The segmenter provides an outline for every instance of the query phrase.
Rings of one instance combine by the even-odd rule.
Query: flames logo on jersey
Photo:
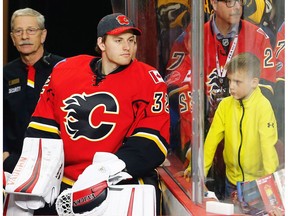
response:
[[[206,84],[207,84],[208,90],[208,94],[209,102],[212,106],[213,105],[217,106],[221,100],[225,97],[229,96],[229,85],[228,78],[226,77],[219,77],[216,69],[213,71],[208,76],[208,80]]]
[[[76,140],[80,138],[89,139],[87,140],[96,141],[103,140],[112,132],[116,125],[115,119],[115,115],[118,115],[119,111],[119,107],[117,99],[111,94],[106,92],[99,92],[94,94],[86,95],[85,93],[73,95],[65,100],[64,103],[65,106],[61,108],[64,112],[68,112],[65,118],[66,120],[64,124],[67,132],[70,135],[71,139]]]

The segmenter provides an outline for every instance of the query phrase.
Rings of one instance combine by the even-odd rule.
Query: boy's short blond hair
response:
[[[245,53],[241,53],[233,57],[229,63],[225,66],[226,71],[227,69],[227,74],[235,73],[237,71],[244,71],[250,76],[254,78],[260,78],[261,68],[260,62],[258,58],[258,57],[253,54],[248,52],[243,52]]]

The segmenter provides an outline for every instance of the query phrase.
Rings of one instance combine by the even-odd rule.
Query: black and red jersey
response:
[[[125,162],[128,171],[133,177],[142,176],[155,168],[163,162],[167,153],[167,148],[169,137],[169,109],[166,84],[156,69],[144,63],[135,60],[127,66],[123,66],[106,76],[96,72],[101,66],[101,59],[86,55],[81,55],[63,60],[54,69],[48,81],[44,86],[40,99],[33,115],[27,131],[27,136],[53,138],[62,138],[64,145],[65,164],[64,175],[74,181],[92,161],[95,152],[112,152]]]

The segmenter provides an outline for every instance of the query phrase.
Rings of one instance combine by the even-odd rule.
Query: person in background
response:
[[[259,59],[253,54],[249,52],[244,52],[235,56],[230,60],[225,67],[229,83],[229,91],[231,95],[223,99],[218,106],[210,128],[204,143],[204,172],[206,177],[212,164],[218,144],[224,139],[224,146],[223,155],[226,168],[225,197],[230,198],[232,192],[236,190],[237,182],[251,181],[269,174],[275,172],[279,164],[277,152],[275,146],[278,140],[277,125],[273,109],[270,102],[262,93],[258,85],[261,72],[261,65]]]
[[[101,54],[101,58],[87,55],[81,55],[65,59],[54,68],[42,91],[41,95],[26,132],[26,137],[62,139],[64,147],[64,175],[61,186],[62,191],[77,182],[78,178],[92,162],[96,152],[108,152],[113,154],[126,164],[125,171],[133,177],[121,183],[136,184],[150,184],[155,185],[157,201],[157,214],[160,214],[160,192],[158,186],[158,176],[155,169],[165,161],[169,144],[169,129],[170,123],[167,87],[159,72],[153,67],[137,60],[135,56],[136,36],[141,34],[141,30],[135,27],[134,23],[126,16],[120,13],[113,13],[102,18],[97,27],[97,44],[96,51]],[[55,214],[55,208],[46,205],[43,209],[36,210],[35,214]],[[92,201],[82,204],[88,211],[96,207]]]
[[[176,39],[175,39],[171,45],[171,49],[169,49],[169,57],[167,61],[167,64],[165,69],[164,76],[166,76],[174,70],[183,60],[186,55],[189,55],[189,49],[186,47],[184,38],[186,37],[187,32],[186,32],[188,28],[184,28],[189,25],[190,19],[186,19],[182,21],[183,23],[183,29],[180,35],[180,32]],[[213,12],[213,9],[210,0],[205,0],[204,3],[204,23],[210,20],[210,18]],[[191,4],[190,2],[188,11],[192,10],[191,9]],[[184,21],[186,22],[184,26]]]
[[[12,172],[20,156],[25,132],[39,97],[42,88],[56,63],[63,59],[62,57],[51,53],[44,49],[44,44],[47,34],[47,29],[45,29],[45,17],[37,11],[30,8],[15,10],[11,18],[11,31],[10,35],[14,45],[20,54],[20,57],[10,62],[3,67],[3,125],[6,125],[3,128],[3,167],[4,171]]]
[[[190,12],[191,8],[191,0],[157,0],[156,3],[157,23],[159,39],[159,69],[162,76],[164,77],[167,75],[166,68],[168,61],[171,61],[170,57],[171,50],[174,42],[178,37],[186,28],[189,23],[191,16]],[[185,49],[183,44],[181,44],[183,49]]]
[[[192,80],[191,63],[191,58],[190,53],[192,48],[191,45],[191,24],[187,26],[183,40],[184,45],[187,52],[183,53],[183,59],[180,61],[175,61],[174,64],[173,69],[165,78],[165,82],[167,83],[169,99],[170,111],[170,120],[171,125],[170,130],[171,136],[170,145],[172,152],[174,152],[185,166],[187,158],[186,154],[189,148],[191,151],[192,129],[192,88],[191,84]]]
[[[277,81],[275,87],[276,110],[275,113],[277,121],[278,127],[279,145],[277,145],[279,155],[280,165],[284,166],[285,160],[285,105],[285,22],[283,22],[279,29],[277,33],[276,39],[276,43],[274,53],[275,51],[276,65],[276,79]]]

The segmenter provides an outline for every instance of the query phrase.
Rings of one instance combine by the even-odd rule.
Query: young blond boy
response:
[[[261,71],[259,58],[252,54],[247,52],[239,54],[231,59],[224,68],[227,72],[227,76],[229,80],[229,87],[230,95],[222,100],[219,105],[204,143],[204,169],[206,177],[212,164],[215,152],[219,143],[224,139],[224,147],[223,154],[226,170],[225,196],[230,196],[231,192],[236,190],[236,185],[238,181],[249,181],[254,180],[262,176],[272,173],[276,170],[279,163],[277,153],[275,147],[278,138],[277,129],[277,125],[273,110],[271,105],[267,98],[262,94],[258,85]]]

